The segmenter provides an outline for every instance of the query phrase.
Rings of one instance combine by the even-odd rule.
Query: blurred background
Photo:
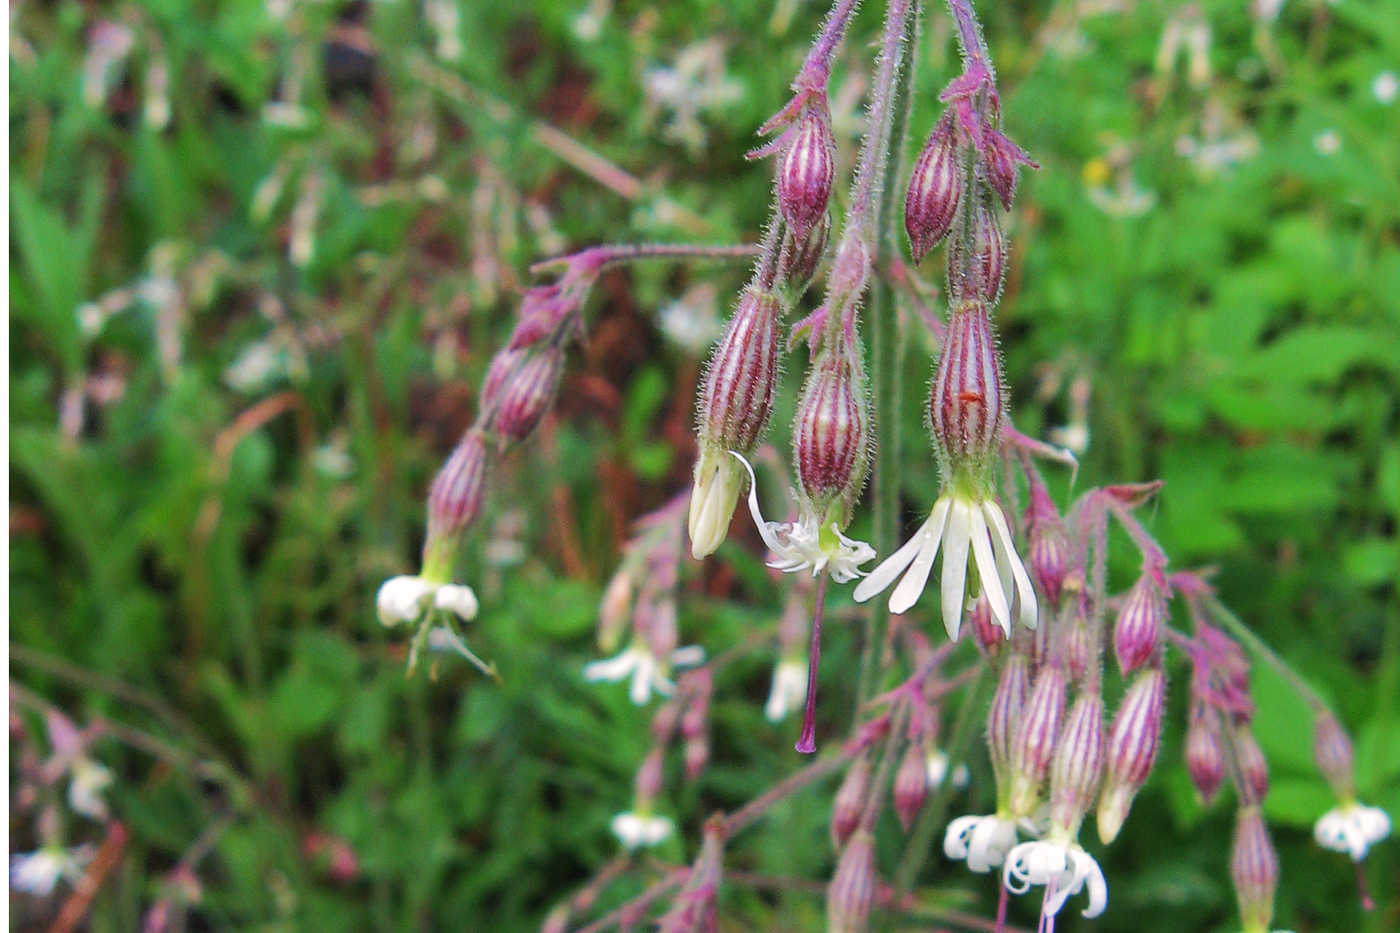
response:
[[[765,218],[771,167],[742,160],[756,127],[779,106],[825,9],[821,2],[396,0],[91,3],[21,0],[10,3],[10,853],[59,852],[69,861],[50,892],[11,891],[12,929],[129,930],[530,929],[618,852],[607,822],[629,806],[650,714],[629,704],[624,686],[583,684],[600,598],[633,521],[687,487],[696,372],[745,273],[741,267],[657,265],[605,273],[589,305],[589,336],[571,358],[556,413],[499,471],[458,573],[483,604],[467,643],[501,670],[500,685],[450,656],[405,678],[406,637],[375,622],[374,592],[386,576],[416,572],[427,484],[474,412],[476,385],[511,323],[529,262],[601,241],[751,242]],[[1017,426],[1082,450],[1078,485],[1165,479],[1150,525],[1178,567],[1213,565],[1222,597],[1330,698],[1356,736],[1360,796],[1400,815],[1400,20],[1394,0],[1023,1],[980,5],[1012,135],[1038,159],[1008,227],[1013,258],[1000,316]],[[1232,807],[1198,805],[1180,763],[1185,689],[1178,690],[1160,763],[1118,843],[1101,854],[1113,897],[1096,930],[1237,930],[1227,872]],[[1400,859],[1392,840],[1366,862],[1379,909],[1363,917],[1351,865],[1311,844],[1311,823],[1331,802],[1312,766],[1304,706],[1275,675],[1257,669],[1258,730],[1275,777],[1267,805],[1284,869],[1276,924],[1307,932],[1400,927]],[[763,647],[728,666],[716,684],[710,767],[688,783],[673,762],[664,808],[681,828],[653,857],[672,864],[691,860],[704,814],[741,803],[796,767],[795,725],[761,718],[774,654]],[[750,527],[713,558],[684,568],[681,637],[716,653],[775,623],[787,586],[763,571]],[[731,848],[730,867],[824,881],[832,871],[826,785],[775,812]],[[870,0],[832,79],[840,167],[851,167],[880,5]],[[733,890],[722,901],[725,929],[823,929],[821,896]],[[931,4],[919,49],[912,135],[927,133],[957,61],[943,9]],[[938,484],[920,420],[928,354],[908,352],[905,460],[909,518],[926,508]],[[920,896],[989,916],[992,886],[933,857]],[[833,625],[822,678],[826,707],[845,719],[857,633]],[[796,372],[790,374],[771,440],[785,450]],[[978,782],[956,812],[984,812],[989,791]],[[640,890],[625,878],[603,892],[604,907]]]

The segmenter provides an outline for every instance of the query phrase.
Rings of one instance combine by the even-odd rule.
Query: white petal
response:
[[[752,467],[748,460],[737,452],[732,450],[728,452],[743,465],[748,474],[750,480],[747,500],[750,513],[753,520],[766,547],[772,552],[781,556],[785,551],[782,544],[774,533],[770,523],[763,518],[758,502],[757,495],[756,478]]]
[[[605,681],[610,682],[615,682],[626,678],[637,666],[639,653],[630,647],[614,658],[590,662],[585,667],[583,673],[584,679],[589,682]]]
[[[391,578],[382,584],[377,595],[377,609],[380,622],[386,626],[392,626],[404,621],[415,621],[422,613],[423,605],[433,591],[433,586],[416,576],[399,575]]]
[[[897,614],[904,613],[915,604],[925,588],[935,558],[939,550],[947,520],[949,502],[946,498],[937,501],[928,519],[918,534],[922,542],[907,572],[890,596],[889,603],[890,612]]]
[[[970,541],[971,521],[971,510],[963,500],[955,500],[950,510],[947,528],[943,536],[945,544],[941,583],[941,601],[943,620],[950,640],[957,640],[964,612],[964,596],[966,584],[966,568]]]
[[[941,533],[941,527],[946,516],[947,507],[945,500],[939,500],[928,518],[908,541],[876,567],[854,590],[853,597],[856,602],[863,602],[886,589],[893,580],[912,562],[923,543],[923,538],[932,529],[935,534]],[[939,519],[935,530],[935,518]]]
[[[1010,639],[1010,616],[1006,593],[1004,592],[993,554],[992,544],[982,510],[974,508],[971,512],[971,542],[977,569],[981,579],[982,591],[987,598],[994,619]]]
[[[973,815],[966,815],[954,819],[945,830],[944,851],[946,856],[951,859],[961,860],[966,858],[968,854],[968,842],[971,834],[981,817]]]
[[[1037,623],[1038,604],[1030,579],[1020,558],[1015,550],[1010,531],[1000,507],[995,502],[988,502],[984,508],[989,523],[994,531],[994,542],[998,556],[998,560],[1009,564],[1015,581],[1019,603],[1019,623],[1027,628],[1035,630]]]
[[[1076,861],[1076,868],[1074,890],[1078,892],[1087,882],[1089,903],[1082,913],[1085,918],[1093,918],[1102,914],[1107,904],[1107,887],[1105,878],[1096,861],[1088,853],[1079,848],[1074,854]]]
[[[688,667],[703,663],[705,656],[705,650],[703,646],[697,645],[679,647],[671,653],[670,660],[673,666]]]
[[[472,589],[468,586],[455,584],[448,584],[439,588],[434,597],[433,604],[438,608],[452,612],[465,621],[475,618],[479,609],[479,604]]]

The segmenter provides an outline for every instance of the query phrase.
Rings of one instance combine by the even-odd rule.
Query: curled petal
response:
[[[477,614],[480,607],[472,589],[468,586],[455,584],[447,584],[438,588],[433,599],[433,605],[437,608],[452,612],[464,620],[472,620]]]
[[[1016,587],[1019,604],[1019,623],[1029,629],[1035,629],[1037,624],[1038,605],[1032,585],[1023,563],[1015,550],[1010,531],[1000,507],[994,502],[988,502],[982,507],[993,533],[992,537],[999,563],[1009,565]]]
[[[886,589],[915,559],[930,537],[936,542],[942,536],[947,514],[947,501],[940,499],[927,519],[914,536],[873,570],[855,589],[853,595],[856,602],[863,602]]]

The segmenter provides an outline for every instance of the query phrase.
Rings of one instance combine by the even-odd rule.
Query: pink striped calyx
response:
[[[963,160],[957,137],[956,125],[951,113],[945,113],[931,132],[913,167],[906,196],[904,221],[913,259],[916,264],[948,235],[956,218],[965,183]]]
[[[1116,658],[1121,672],[1126,675],[1148,662],[1156,653],[1161,642],[1167,615],[1166,595],[1151,573],[1145,571],[1128,594],[1116,621],[1114,631],[1114,643]]]
[[[701,396],[700,418],[700,439],[747,455],[758,443],[770,415],[778,376],[780,351],[779,322],[782,307],[777,295],[755,288],[745,290],[709,363]]]
[[[1133,798],[1146,781],[1154,762],[1160,740],[1165,692],[1165,676],[1161,668],[1151,668],[1140,672],[1129,687],[1115,716],[1109,734],[1104,783],[1097,811],[1097,822],[1100,839],[1106,844],[1111,843],[1120,830],[1128,814]]]
[[[794,452],[799,488],[824,526],[833,520],[841,529],[847,525],[850,511],[866,480],[870,446],[869,413],[863,368],[856,348],[846,339],[838,338],[834,347],[822,350],[814,360],[800,399],[794,423]]]
[[[971,215],[966,233],[960,232],[950,240],[947,254],[949,293],[956,300],[981,300],[993,306],[1000,297],[1005,271],[1007,248],[1006,240],[996,213],[984,198],[971,207]]]
[[[1065,709],[1067,682],[1066,674],[1062,665],[1052,662],[1042,667],[1037,674],[1027,702],[1021,714],[1011,747],[1010,806],[1013,813],[1019,816],[1027,816],[1034,812],[1040,800],[1041,788],[1050,770]]]
[[[1105,745],[1103,725],[1103,700],[1097,692],[1085,692],[1077,698],[1067,717],[1064,729],[1057,742],[1050,777],[1051,826],[1065,830],[1073,837],[1098,790],[1105,760]]]
[[[1248,931],[1267,931],[1274,911],[1274,900],[1279,878],[1279,862],[1258,804],[1250,803],[1242,806],[1238,814],[1230,867],[1244,929]]]
[[[553,403],[564,365],[564,355],[561,347],[552,345],[536,351],[531,351],[504,378],[499,387],[495,414],[494,427],[503,438],[515,441],[524,440],[535,428]]]
[[[798,238],[805,237],[825,214],[834,181],[835,141],[824,99],[814,97],[809,102],[791,131],[791,140],[780,158],[777,180],[779,206],[784,219]]]
[[[954,305],[930,394],[929,414],[933,437],[946,477],[955,483],[971,487],[970,492],[985,494],[991,465],[1001,441],[1005,405],[1000,356],[986,303],[973,300]]]

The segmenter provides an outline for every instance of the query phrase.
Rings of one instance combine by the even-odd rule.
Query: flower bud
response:
[[[1249,804],[1242,807],[1238,814],[1230,870],[1239,904],[1243,927],[1246,933],[1261,933],[1268,929],[1273,916],[1273,904],[1279,876],[1278,860],[1258,804]]]
[[[1062,827],[1076,832],[1098,789],[1105,756],[1103,728],[1103,700],[1097,693],[1080,695],[1071,709],[1056,749],[1050,777],[1050,797],[1052,825]]]
[[[957,143],[955,124],[951,113],[945,113],[928,137],[916,161],[910,178],[905,207],[905,224],[913,259],[916,264],[947,235],[956,216],[964,185],[964,168]]]
[[[999,446],[1004,415],[1003,389],[1000,359],[986,305],[973,301],[954,306],[928,402],[934,440],[944,465],[956,474],[984,475]]]
[[[1025,514],[1029,543],[1029,561],[1031,574],[1053,608],[1058,604],[1068,570],[1068,539],[1061,519],[1044,485],[1037,479],[1030,487],[1030,502]]]
[[[1054,663],[1044,666],[1037,675],[1012,746],[1010,802],[1013,812],[1019,816],[1031,815],[1039,800],[1040,789],[1049,771],[1065,708],[1066,674],[1062,667]]]
[[[540,933],[567,933],[570,917],[570,912],[567,904],[558,904],[547,915],[540,929]]]
[[[825,520],[830,505],[837,499],[842,499],[841,515],[835,519],[844,528],[847,511],[864,484],[867,471],[869,435],[865,386],[858,359],[843,338],[835,349],[823,351],[814,362],[799,402],[793,430],[796,467],[801,492],[816,506],[816,513]]]
[[[717,895],[722,875],[724,833],[722,820],[710,820],[706,825],[700,852],[684,884],[667,913],[660,920],[659,933],[715,933],[718,924]]]
[[[484,434],[474,427],[465,433],[434,480],[428,496],[428,532],[424,547],[424,575],[439,583],[450,578],[450,566],[436,566],[444,561],[450,564],[457,537],[479,516],[484,497],[486,468],[488,455]]]
[[[1082,681],[1091,665],[1097,665],[1099,660],[1095,653],[1095,644],[1089,621],[1084,611],[1084,607],[1080,604],[1070,617],[1070,625],[1064,641],[1064,649],[1066,662],[1071,678]]]
[[[873,836],[870,831],[863,829],[854,834],[843,850],[828,890],[827,916],[828,920],[828,933],[863,933],[867,930],[869,917],[874,900],[876,884]]]
[[[949,294],[956,300],[979,300],[994,305],[1000,295],[1005,271],[1006,241],[996,214],[986,203],[979,202],[974,208],[967,242],[960,236],[954,236],[949,242],[948,257]]]
[[[771,413],[779,365],[779,319],[781,304],[773,294],[748,288],[743,294],[722,338],[711,357],[703,388],[699,416],[701,441],[718,445],[723,451],[734,450],[747,455],[756,445]]]
[[[652,747],[637,773],[635,788],[637,799],[647,805],[654,803],[662,791],[664,778],[663,763],[664,748],[659,745]]]
[[[824,255],[828,242],[831,225],[829,215],[823,213],[817,224],[803,236],[797,236],[790,227],[784,231],[782,244],[779,254],[777,280],[786,285],[793,300],[808,287],[814,277]]]
[[[1240,790],[1242,798],[1249,803],[1261,803],[1269,790],[1269,775],[1268,766],[1262,750],[1247,724],[1240,724],[1233,731],[1232,742],[1241,781],[1243,786]]]
[[[681,717],[681,706],[678,700],[672,699],[660,705],[653,717],[650,726],[650,734],[654,743],[659,746],[663,746],[669,742],[674,734]]]
[[[1209,803],[1218,791],[1225,774],[1225,756],[1219,716],[1215,710],[1199,702],[1192,711],[1185,742],[1185,758],[1189,776],[1203,802]]]
[[[1313,734],[1314,756],[1316,765],[1339,799],[1348,800],[1354,795],[1353,748],[1349,737],[1339,721],[1329,710],[1321,709],[1315,713]]]
[[[612,654],[617,647],[631,617],[633,590],[632,574],[625,564],[612,577],[600,603],[597,636],[597,643],[601,652],[606,655]]]
[[[552,404],[563,369],[564,360],[562,348],[551,346],[530,355],[507,376],[501,386],[494,427],[505,438],[517,441],[525,439],[534,429]]]
[[[704,734],[687,739],[684,745],[684,762],[687,779],[694,780],[703,771],[708,762],[710,751],[710,745],[708,737]]]
[[[984,594],[978,597],[969,613],[969,623],[982,650],[988,653],[995,651],[1006,638],[1006,634],[994,620],[989,602]]]
[[[909,742],[900,765],[895,774],[893,789],[893,803],[896,814],[904,830],[908,831],[927,799],[929,788],[929,771],[926,753],[922,742]]]
[[[1029,690],[1029,661],[1022,652],[1016,651],[1005,660],[989,710],[987,728],[989,751],[999,790],[1008,779],[1013,747]]]
[[[1165,674],[1154,667],[1139,674],[1125,694],[1111,726],[1108,742],[1104,784],[1097,812],[1098,833],[1104,844],[1111,843],[1121,829],[1135,795],[1145,782],[1154,762],[1160,739],[1165,689]]]
[[[830,829],[834,846],[839,847],[847,841],[858,825],[866,803],[871,771],[871,763],[863,754],[851,763],[833,801]]]
[[[798,237],[803,237],[816,225],[825,212],[834,181],[834,159],[835,143],[824,101],[806,107],[792,131],[792,140],[781,157],[777,178],[778,200],[784,219]]]
[[[1146,663],[1156,651],[1161,641],[1167,613],[1165,594],[1150,573],[1143,573],[1128,595],[1117,618],[1114,631],[1115,652],[1120,671],[1126,675]]]

